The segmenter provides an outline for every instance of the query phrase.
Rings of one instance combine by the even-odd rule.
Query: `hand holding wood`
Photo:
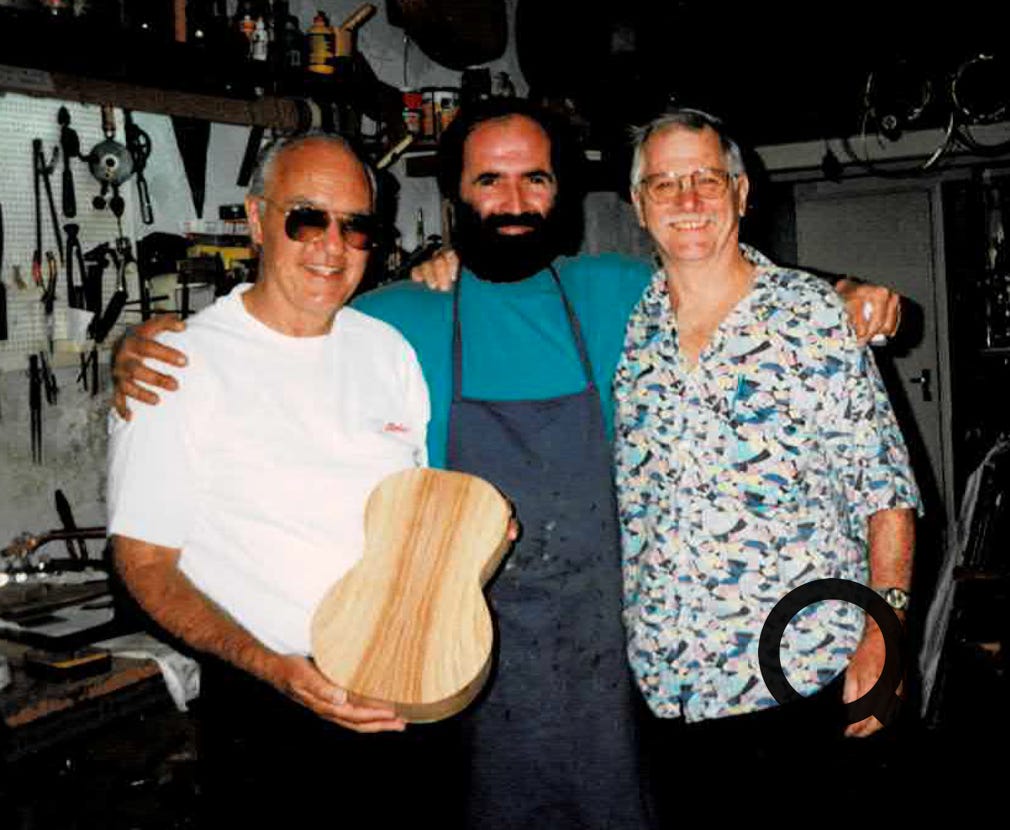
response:
[[[334,683],[348,691],[350,701],[389,706],[407,721],[421,722],[443,719],[461,711],[480,692],[490,670],[494,627],[481,589],[497,568],[509,545],[510,504],[492,485],[476,477],[460,473],[428,469],[410,469],[385,478],[373,491],[365,507],[365,552],[363,558],[337,582],[320,603],[312,622],[312,651],[319,670]]]

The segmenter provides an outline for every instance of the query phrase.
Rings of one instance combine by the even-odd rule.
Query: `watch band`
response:
[[[890,587],[874,589],[887,603],[891,608],[902,611],[907,610],[910,602],[910,593],[902,588],[893,586]]]

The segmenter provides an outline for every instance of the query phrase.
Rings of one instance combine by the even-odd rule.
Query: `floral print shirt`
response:
[[[763,681],[758,662],[758,643],[763,622],[776,602],[798,585],[823,577],[868,582],[868,516],[884,509],[919,506],[919,496],[909,465],[907,451],[870,351],[857,344],[843,305],[829,285],[804,272],[777,267],[755,250],[741,245],[742,253],[758,268],[752,289],[722,321],[693,368],[682,359],[664,271],[657,272],[631,317],[615,381],[616,419],[615,458],[624,563],[625,620],[630,662],[650,708],[660,717],[683,717],[690,721],[740,714],[777,705]],[[863,612],[851,604],[829,599],[807,607],[794,618],[781,640],[782,666],[791,685],[802,695],[815,691],[844,669],[862,634]]]

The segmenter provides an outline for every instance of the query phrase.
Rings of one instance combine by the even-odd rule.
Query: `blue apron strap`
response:
[[[463,275],[461,272],[453,287],[453,326],[452,349],[452,399],[455,404],[462,400],[461,388],[462,370],[461,324],[460,322],[459,305],[460,287],[463,280]]]
[[[593,373],[583,338],[579,321],[572,307],[555,268],[552,263],[549,268],[553,279],[559,290],[566,312],[575,343],[589,388],[595,388]]]

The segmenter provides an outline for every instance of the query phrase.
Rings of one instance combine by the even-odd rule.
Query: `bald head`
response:
[[[261,152],[251,177],[248,193],[252,196],[266,196],[268,186],[272,186],[276,171],[278,160],[302,147],[311,146],[331,147],[340,154],[348,156],[359,166],[367,179],[371,195],[371,204],[374,209],[377,189],[375,174],[369,165],[363,161],[351,145],[342,136],[321,132],[310,132],[282,138],[269,143]]]

